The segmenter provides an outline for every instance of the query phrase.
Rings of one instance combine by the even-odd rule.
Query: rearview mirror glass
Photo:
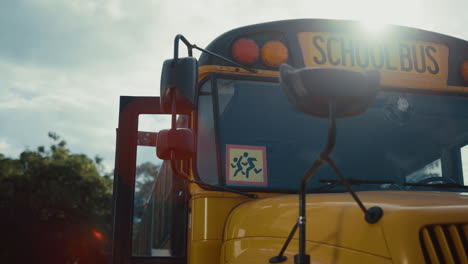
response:
[[[166,113],[171,113],[171,109],[173,101],[170,93],[174,93],[175,97],[174,102],[176,105],[177,114],[188,114],[195,108],[195,96],[197,84],[198,72],[198,64],[196,59],[192,57],[184,57],[186,58],[170,59],[165,61],[162,70],[160,91],[161,105],[162,110]]]
[[[280,83],[290,103],[303,112],[310,115],[325,118],[329,116],[329,101],[334,97],[336,105],[336,118],[357,115],[366,111],[375,98],[380,82],[380,76],[378,71],[373,71],[363,72],[346,69],[334,68],[305,68],[295,69],[284,63],[280,69]]]

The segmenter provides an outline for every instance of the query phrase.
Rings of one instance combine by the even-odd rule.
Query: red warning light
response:
[[[237,62],[244,65],[250,66],[256,63],[259,57],[259,48],[256,42],[250,39],[244,38],[237,40],[232,46],[231,52],[234,59]]]

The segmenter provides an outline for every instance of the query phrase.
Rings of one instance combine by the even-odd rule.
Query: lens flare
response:
[[[379,34],[385,31],[386,25],[381,23],[379,23],[374,20],[364,20],[362,21],[361,22],[362,28],[366,31],[373,34]]]
[[[93,230],[92,233],[96,239],[100,240],[104,240],[102,239],[104,238],[102,233],[96,230]]]

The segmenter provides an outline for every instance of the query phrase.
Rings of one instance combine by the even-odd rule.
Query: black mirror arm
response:
[[[254,73],[258,72],[256,70],[226,58],[220,55],[207,50],[199,47],[195,44],[191,44],[183,35],[179,34],[175,37],[174,44],[174,64],[177,60],[178,59],[179,43],[180,39],[187,47],[188,51],[188,55],[192,58],[193,54],[192,52],[194,48],[204,53],[206,53],[212,56],[222,60],[253,73]]]
[[[306,229],[306,189],[307,183],[315,172],[319,169],[321,165],[327,161],[329,156],[333,150],[336,142],[336,119],[335,115],[336,107],[336,103],[335,98],[331,98],[329,102],[329,122],[327,143],[324,149],[321,153],[319,158],[315,160],[315,161],[308,171],[306,172],[301,181],[300,191],[299,198],[299,217],[298,221],[299,229],[299,254],[295,256],[295,264],[310,264],[310,256],[305,253]]]
[[[175,62],[178,58],[179,48],[179,42],[181,39],[183,43],[187,46],[189,58],[190,57],[194,56],[192,52],[194,44],[193,46],[183,35],[179,34],[175,36],[174,43],[174,56]]]
[[[168,92],[170,93],[169,95],[171,98],[172,103],[171,104],[171,130],[176,130],[177,128],[177,110],[176,95],[174,89],[173,89]]]
[[[365,219],[369,224],[373,224],[379,221],[380,219],[383,215],[383,210],[381,207],[377,206],[372,207],[368,209],[364,206],[362,202],[355,192],[353,191],[351,186],[348,182],[344,176],[340,171],[336,165],[333,160],[328,157],[325,160],[330,166],[338,176],[340,181],[347,190],[364,213]]]
[[[336,120],[335,115],[336,103],[334,98],[331,98],[329,102],[329,122],[327,143],[319,158],[315,160],[313,164],[305,174],[301,181],[299,196],[299,218],[296,224],[291,231],[289,236],[278,255],[270,259],[270,263],[277,263],[285,261],[287,258],[283,255],[291,239],[299,226],[299,253],[295,257],[295,264],[310,264],[310,256],[305,254],[306,220],[306,189],[307,183],[311,177],[320,167],[326,161],[333,150],[336,140]]]
[[[321,159],[328,158],[335,146],[336,142],[336,100],[335,98],[331,98],[329,102],[329,110],[328,125],[329,123],[328,129],[328,133],[327,144],[324,149],[320,156]],[[311,174],[307,177],[311,177],[312,174]],[[305,180],[308,181],[308,179]]]
[[[318,170],[323,163],[328,163],[338,176],[341,182],[352,196],[364,214],[367,222],[372,224],[377,222],[383,216],[383,210],[379,207],[373,207],[369,209],[366,209],[362,202],[353,190],[343,175],[330,157],[336,142],[336,102],[335,98],[330,98],[329,105],[329,122],[327,143],[319,158],[317,159],[303,177],[301,183],[299,197],[299,217],[298,221],[299,229],[299,254],[295,255],[295,264],[310,264],[310,256],[305,254],[306,236],[306,189],[307,183],[315,172]]]
[[[270,258],[269,262],[272,263],[279,263],[284,261],[287,260],[287,257],[283,255],[288,246],[296,231],[298,227],[299,223],[297,221],[290,233],[285,243],[277,256]]]

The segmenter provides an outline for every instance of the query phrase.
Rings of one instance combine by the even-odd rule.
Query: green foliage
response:
[[[151,190],[156,179],[157,175],[159,171],[160,165],[157,165],[150,162],[146,162],[141,164],[136,168],[136,181],[135,185],[136,193],[138,193],[142,200],[143,199],[148,199],[151,192]]]
[[[142,217],[146,209],[152,193],[154,184],[161,165],[157,165],[150,162],[145,162],[136,167],[136,173],[135,187],[134,208],[134,224],[133,228],[138,230],[138,224]]]
[[[53,142],[49,149],[42,146],[38,147],[36,151],[26,150],[21,153],[19,159],[12,159],[0,154],[0,210],[2,217],[0,221],[0,228],[2,235],[0,243],[0,261],[8,263],[29,261],[28,256],[36,263],[46,262],[51,263],[92,263],[97,260],[93,258],[103,245],[103,241],[95,236],[95,232],[103,233],[105,239],[110,232],[112,187],[112,181],[108,174],[105,178],[100,175],[102,171],[101,158],[97,157],[92,159],[83,154],[73,154],[68,148],[65,141],[52,131],[49,135]]]

